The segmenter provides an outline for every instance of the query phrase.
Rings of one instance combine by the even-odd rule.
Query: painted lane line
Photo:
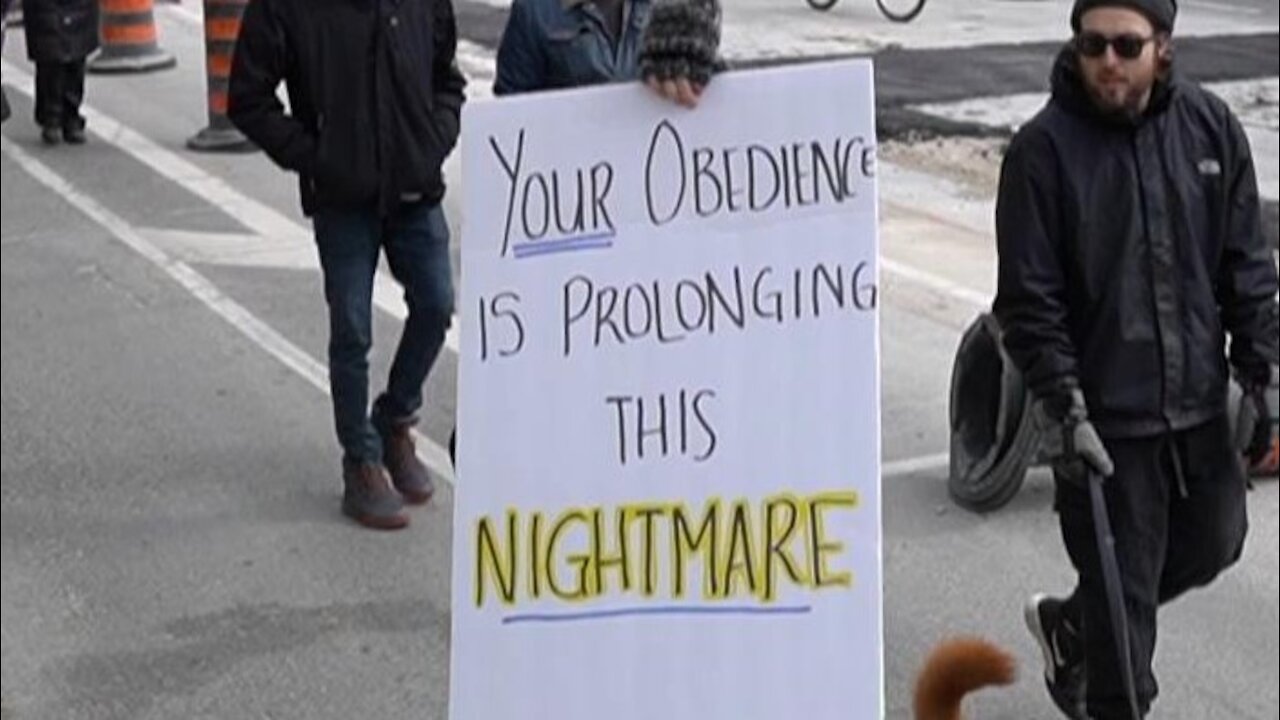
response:
[[[190,294],[253,342],[324,394],[329,394],[328,373],[324,366],[233,299],[188,264],[171,257],[146,239],[143,233],[22,149],[6,137],[1,139],[3,151],[34,179],[113,235],[116,239],[156,266]],[[454,479],[447,451],[429,438],[415,432],[419,456],[435,474],[452,485]]]

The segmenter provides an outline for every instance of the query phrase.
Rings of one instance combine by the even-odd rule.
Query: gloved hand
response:
[[[1269,412],[1265,396],[1266,386],[1244,386],[1236,425],[1237,441],[1236,446],[1241,449],[1250,466],[1259,462],[1270,452],[1271,440],[1271,432]]]
[[[1088,419],[1087,410],[1082,392],[1071,382],[1042,399],[1039,404],[1043,419],[1042,428],[1047,454],[1052,460],[1055,470],[1070,478],[1083,481],[1091,471],[1109,479],[1114,473],[1114,465],[1096,429]]]
[[[705,86],[720,67],[718,56],[721,15],[718,0],[656,0],[651,8],[648,22],[642,41],[639,61],[641,77],[647,81],[664,81],[686,79],[697,87]]]

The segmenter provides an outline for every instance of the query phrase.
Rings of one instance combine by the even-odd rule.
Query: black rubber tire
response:
[[[1000,330],[993,316],[984,313],[967,329],[957,350],[952,373],[950,394],[951,458],[948,485],[949,494],[959,506],[978,512],[989,512],[1004,506],[1017,494],[1040,446],[1040,431],[1035,419],[1033,401],[1021,378],[1003,349]],[[972,406],[976,399],[988,399],[998,404],[994,418],[988,412],[979,418],[979,444],[976,448],[964,423],[973,421],[973,417],[962,417],[962,412],[982,409]],[[998,382],[993,381],[995,372],[999,372]]]
[[[1040,443],[1040,433],[1032,419],[1032,403],[1028,400],[1024,405],[1021,415],[1024,419],[1019,424],[1013,440],[1005,452],[979,483],[952,473],[949,479],[948,489],[951,497],[958,505],[973,512],[986,513],[1000,509],[1013,499],[1021,489],[1027,472],[1032,464],[1034,454]]]
[[[828,11],[836,4],[837,0],[806,0],[808,4],[812,9],[820,11]]]

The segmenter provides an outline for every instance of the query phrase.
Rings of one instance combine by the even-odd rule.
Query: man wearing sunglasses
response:
[[[1070,18],[1075,37],[1056,58],[1049,104],[1013,137],[1002,168],[996,214],[1000,288],[993,308],[1004,330],[1006,347],[1037,397],[1055,453],[1055,500],[1065,544],[1079,581],[1066,599],[1037,595],[1028,605],[1025,619],[1044,652],[1049,696],[1068,717],[1110,720],[1146,714],[1158,692],[1152,669],[1158,607],[1190,589],[1206,585],[1240,556],[1246,531],[1245,481],[1226,418],[1228,363],[1246,390],[1245,409],[1256,413],[1277,356],[1277,271],[1262,234],[1253,160],[1241,125],[1222,101],[1178,76],[1172,61],[1173,0],[1077,0]],[[1131,699],[1108,608],[1088,489],[1089,477],[1106,476],[1104,493],[1122,580],[1133,694]],[[1254,434],[1251,450],[1266,449],[1267,427]]]

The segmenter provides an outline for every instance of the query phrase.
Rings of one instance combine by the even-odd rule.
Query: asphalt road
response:
[[[306,369],[324,357],[325,319],[319,276],[306,262],[306,222],[297,212],[294,184],[260,156],[196,156],[181,150],[184,139],[204,124],[199,28],[162,9],[162,38],[182,63],[168,74],[91,80],[89,103],[119,127],[99,121],[86,148],[45,150],[31,125],[29,96],[10,90],[17,117],[3,128],[0,316],[3,324],[2,407],[3,706],[15,719],[320,718],[443,718],[448,701],[450,493],[448,486],[403,534],[369,534],[338,515],[338,453],[331,437],[329,403]],[[1020,604],[1032,590],[1065,591],[1071,580],[1044,476],[1036,473],[1009,507],[985,517],[958,510],[945,494],[946,405],[950,360],[962,328],[991,294],[991,242],[963,199],[952,202],[938,179],[884,168],[883,377],[886,671],[889,718],[907,718],[910,682],[924,654],[940,637],[960,633],[983,634],[1012,649],[1023,668],[1020,684],[973,698],[973,717],[1018,720],[1055,717],[1038,681],[1038,656],[1021,626]],[[1277,718],[1280,617],[1280,496],[1271,482],[1250,495],[1251,538],[1242,562],[1210,590],[1190,595],[1163,613],[1157,668],[1163,688],[1159,717],[1172,720]],[[446,353],[429,383],[424,435],[442,445],[452,421],[456,356]],[[234,251],[233,239],[265,228],[304,242],[277,255]],[[373,377],[384,377],[398,323],[393,313],[378,312]],[[193,252],[173,231],[201,239],[197,247],[229,249],[219,257]],[[235,306],[254,321],[229,322],[226,309]],[[282,343],[249,331],[270,329]],[[191,165],[178,173],[169,156]]]

